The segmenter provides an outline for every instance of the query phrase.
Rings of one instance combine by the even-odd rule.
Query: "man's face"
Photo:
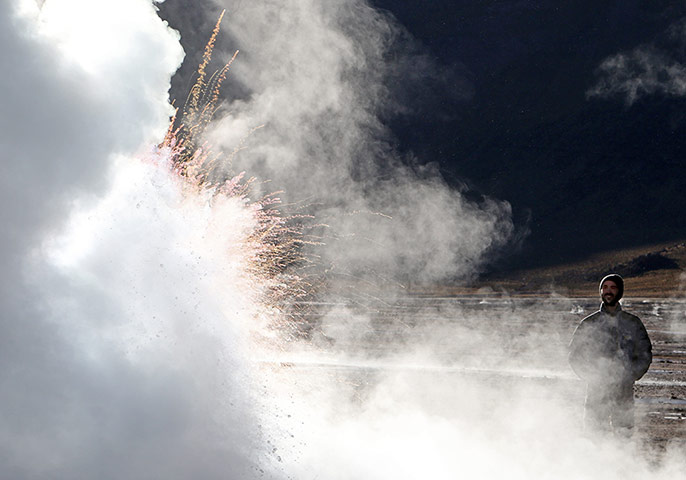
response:
[[[601,296],[603,303],[609,306],[614,306],[618,303],[617,297],[619,289],[616,283],[611,280],[606,280],[601,287]]]

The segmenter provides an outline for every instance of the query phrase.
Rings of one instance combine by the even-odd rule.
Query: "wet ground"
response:
[[[566,348],[577,324],[585,316],[598,309],[597,299],[476,297],[428,297],[414,296],[386,300],[365,298],[353,301],[309,304],[305,328],[316,348],[316,356],[286,357],[280,366],[292,369],[325,370],[359,387],[359,394],[364,395],[366,387],[373,384],[381,372],[403,371],[439,382],[449,379],[477,380],[506,396],[522,385],[531,386],[532,395],[544,395],[549,391],[579,406],[576,411],[581,418],[584,387],[567,365]],[[686,441],[686,303],[674,300],[624,299],[624,308],[642,318],[652,340],[654,359],[649,371],[635,386],[636,408],[636,436],[644,442],[645,447],[658,453],[671,441]]]

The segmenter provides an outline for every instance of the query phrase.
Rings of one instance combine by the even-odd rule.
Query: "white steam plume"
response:
[[[288,201],[308,204],[319,221],[330,225],[328,248],[317,248],[317,254],[336,271],[357,275],[366,272],[421,282],[470,277],[481,267],[487,256],[507,241],[512,231],[509,203],[487,199],[479,205],[466,200],[459,189],[450,189],[433,165],[420,167],[413,158],[402,160],[391,146],[390,134],[379,118],[404,107],[395,103],[389,82],[417,75],[407,53],[397,53],[394,41],[408,36],[392,17],[359,0],[320,2],[311,0],[261,1],[249,2],[216,2],[228,10],[223,32],[241,52],[230,76],[250,92],[227,106],[228,113],[215,125],[211,143],[232,150],[247,136],[245,149],[233,159],[235,169],[245,169],[272,183],[266,188],[283,189]],[[265,127],[249,135],[252,128],[261,125]],[[424,57],[417,63],[429,69]],[[405,55],[399,60],[392,60],[395,55]]]
[[[227,245],[240,245],[252,220],[240,201],[208,202],[203,197],[186,197],[164,163],[164,152],[148,153],[163,137],[172,111],[167,98],[170,77],[183,59],[177,35],[158,18],[151,1],[48,0],[39,11],[34,1],[0,1],[1,78],[0,141],[3,165],[1,196],[2,238],[0,292],[0,477],[16,479],[257,478],[256,423],[252,418],[238,321],[256,316],[241,260]]]
[[[3,148],[2,220],[0,354],[0,477],[13,479],[226,478],[452,478],[456,476],[538,478],[678,478],[684,462],[673,462],[654,472],[628,450],[570,435],[560,436],[576,419],[563,416],[547,391],[525,391],[442,374],[438,346],[445,341],[477,353],[483,342],[453,327],[450,318],[468,319],[469,313],[458,309],[413,311],[399,319],[406,333],[390,347],[403,353],[391,357],[398,375],[375,370],[368,384],[335,372],[342,357],[333,358],[333,370],[292,368],[277,364],[254,377],[243,342],[244,324],[258,315],[243,275],[242,256],[224,247],[240,246],[252,219],[233,199],[213,203],[186,194],[168,173],[163,152],[144,153],[163,136],[169,110],[163,94],[181,56],[176,36],[157,19],[150,3],[143,0],[62,2],[46,0],[43,18],[25,2],[0,2],[1,67],[6,74],[0,80],[5,96],[0,137]],[[431,174],[419,179],[384,153],[381,157],[402,173],[389,177],[373,163],[347,162],[349,152],[320,168],[309,164],[317,179],[328,180],[326,168],[342,175],[340,191],[353,191],[351,204],[336,191],[343,213],[357,207],[381,209],[407,193],[419,203],[427,196],[462,211],[449,222],[464,233],[468,228],[488,235],[499,228],[502,205],[480,210],[449,191]],[[359,154],[387,149],[372,136],[354,136],[367,129],[383,133],[371,110],[351,108],[347,113],[368,119],[351,125],[353,137],[365,144]],[[373,36],[388,34],[389,25],[362,3],[348,3],[332,11],[365,13],[356,25]],[[316,122],[310,122],[313,144],[304,134],[297,137],[295,154],[323,148],[336,151],[336,142],[323,142]],[[318,26],[343,42],[357,33],[341,26],[343,17],[319,17]],[[461,274],[468,272],[484,250],[478,244],[453,263]],[[260,378],[268,411],[256,406],[251,379]],[[408,258],[409,268],[436,278],[444,274],[438,266],[425,273],[422,259]],[[512,308],[496,320],[508,321],[532,313]],[[436,232],[436,226],[416,220],[414,231]],[[404,239],[397,235],[386,245],[410,253],[396,244]],[[93,60],[92,44],[108,54]],[[329,8],[311,3],[302,14]],[[384,174],[383,181],[351,182]],[[377,234],[375,222],[368,222],[370,239]],[[474,324],[493,316],[489,309]],[[382,252],[381,266],[393,253]],[[134,152],[144,156],[145,162],[132,159]],[[280,15],[294,12],[288,3]],[[281,152],[280,143],[266,143]]]

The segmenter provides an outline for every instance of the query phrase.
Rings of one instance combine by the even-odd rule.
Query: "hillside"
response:
[[[619,250],[594,254],[576,262],[531,269],[523,269],[502,273],[495,273],[483,277],[468,287],[457,287],[439,286],[424,289],[416,288],[412,289],[413,293],[433,295],[470,295],[474,294],[487,295],[526,295],[556,294],[578,297],[592,297],[598,294],[598,282],[606,274],[612,272],[620,273],[625,279],[626,297],[646,297],[671,298],[683,296],[686,286],[686,242],[680,241]]]

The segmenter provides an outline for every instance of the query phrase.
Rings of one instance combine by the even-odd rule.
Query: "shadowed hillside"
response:
[[[512,295],[537,296],[551,294],[579,297],[596,297],[598,293],[598,283],[603,276],[612,272],[621,274],[625,278],[626,297],[652,297],[675,298],[683,297],[686,290],[686,242],[666,243],[607,252],[596,253],[578,261],[543,267],[496,272],[484,276],[468,288],[444,286],[436,286],[432,288],[410,288],[413,293],[432,295]]]

